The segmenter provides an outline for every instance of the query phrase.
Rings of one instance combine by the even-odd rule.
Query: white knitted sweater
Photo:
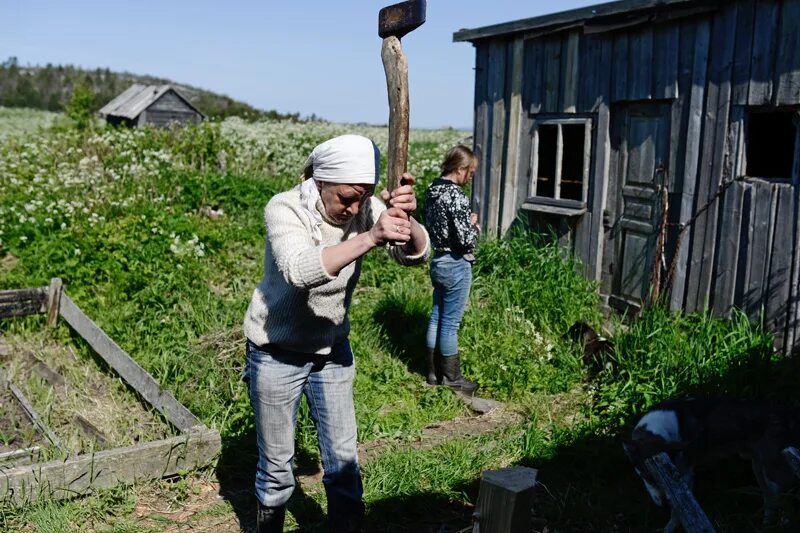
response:
[[[322,240],[318,245],[312,239],[311,222],[301,206],[299,186],[274,196],[265,206],[266,243],[263,278],[255,289],[244,319],[244,333],[247,338],[257,345],[273,344],[285,349],[299,352],[325,354],[330,353],[331,347],[347,338],[350,326],[347,314],[353,292],[360,275],[362,257],[344,267],[336,276],[330,276],[322,266],[321,252],[323,248],[334,245],[369,230],[385,207],[377,197],[371,197],[354,218],[342,225],[334,225],[324,218],[321,228]],[[386,246],[390,256],[401,265],[423,264],[429,255],[430,241],[426,231],[426,246],[422,253],[412,256],[405,254],[401,247]],[[322,209],[321,201],[316,205]]]

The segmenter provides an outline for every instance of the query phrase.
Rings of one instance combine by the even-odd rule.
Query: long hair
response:
[[[472,163],[477,161],[477,158],[471,149],[463,145],[459,144],[450,149],[446,154],[443,162],[441,166],[441,175],[446,176],[460,169],[469,167]]]

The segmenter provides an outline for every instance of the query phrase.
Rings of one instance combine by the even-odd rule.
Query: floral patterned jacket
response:
[[[478,239],[479,229],[470,222],[471,213],[469,200],[458,185],[449,180],[440,177],[433,181],[426,192],[425,215],[426,227],[430,236],[432,247],[436,252],[450,252],[466,256],[467,260],[471,260]]]

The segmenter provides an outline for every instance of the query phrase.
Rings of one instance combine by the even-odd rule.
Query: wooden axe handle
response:
[[[383,39],[381,54],[386,76],[390,112],[389,121],[387,188],[390,192],[399,186],[402,175],[407,171],[409,131],[409,103],[408,80],[408,65],[399,39],[394,35]]]

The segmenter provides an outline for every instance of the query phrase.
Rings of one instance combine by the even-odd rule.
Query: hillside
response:
[[[51,111],[63,111],[76,85],[82,84],[90,88],[94,94],[94,109],[98,110],[106,103],[134,83],[151,84],[171,84],[176,87],[199,109],[209,117],[222,118],[229,116],[239,116],[257,119],[262,118],[284,118],[299,119],[299,114],[282,114],[272,110],[267,111],[258,109],[229,97],[166,79],[151,76],[114,72],[108,69],[85,70],[71,65],[21,66],[16,58],[12,57],[0,64],[0,106],[33,108]]]

